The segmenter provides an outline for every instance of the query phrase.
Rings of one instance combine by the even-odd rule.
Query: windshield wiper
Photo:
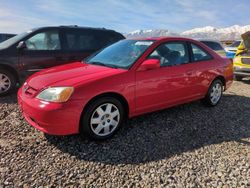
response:
[[[119,68],[115,65],[109,64],[105,64],[101,62],[95,61],[91,61],[93,62],[87,62],[90,64],[104,66],[114,68]]]

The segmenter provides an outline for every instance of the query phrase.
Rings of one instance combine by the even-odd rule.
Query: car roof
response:
[[[15,35],[17,34],[7,33],[0,33],[0,35]]]
[[[39,27],[31,29],[31,31],[34,31],[42,29],[55,29],[62,28],[77,29],[84,29],[95,30],[106,31],[120,33],[116,31],[111,29],[101,28],[88,27],[84,26],[70,25],[66,26],[62,25],[63,26],[51,26]]]

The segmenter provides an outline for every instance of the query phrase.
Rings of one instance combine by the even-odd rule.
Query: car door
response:
[[[160,45],[149,55],[148,59],[159,59],[161,63],[161,68],[145,71],[136,71],[136,106],[138,113],[145,111],[151,111],[168,106],[171,106],[185,101],[192,97],[193,93],[193,83],[192,83],[194,75],[192,68],[189,63],[190,63],[190,59],[188,49],[186,42],[178,41],[174,42],[168,42]]]
[[[61,43],[59,31],[56,29],[46,29],[35,33],[29,37],[24,41],[26,46],[26,47],[20,50],[18,55],[19,57],[19,64],[22,69],[25,70],[28,75],[43,69],[58,65],[65,63],[65,61],[61,58],[63,55],[61,49]]]
[[[189,44],[191,51],[191,61],[193,61],[189,64],[192,66],[192,69],[195,74],[194,80],[193,82],[195,95],[199,97],[203,97],[206,93],[208,89],[209,85],[211,81],[211,78],[214,78],[215,71],[214,69],[219,65],[216,65],[216,61],[214,61],[214,59],[205,49],[198,45],[194,43],[190,42]]]

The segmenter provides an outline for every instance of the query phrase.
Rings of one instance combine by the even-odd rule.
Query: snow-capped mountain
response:
[[[145,37],[152,37],[169,36],[179,36],[179,34],[175,33],[165,29],[156,29],[152,30],[136,30],[127,34],[124,35],[128,38]]]
[[[149,37],[170,36],[181,36],[193,38],[206,39],[227,40],[237,40],[241,38],[240,36],[241,34],[247,32],[245,31],[250,31],[250,25],[243,26],[235,25],[234,26],[222,28],[217,28],[209,26],[204,27],[200,28],[196,28],[191,30],[185,31],[181,33],[174,32],[167,30],[163,29],[153,30],[138,30],[131,32],[127,34],[126,35],[127,38],[144,37]]]
[[[186,37],[197,38],[205,38],[221,40],[236,40],[242,38],[239,36],[247,31],[250,31],[250,25],[243,26],[235,25],[234,26],[223,28],[217,28],[209,26],[201,28],[197,28],[190,30],[182,32],[181,35]]]

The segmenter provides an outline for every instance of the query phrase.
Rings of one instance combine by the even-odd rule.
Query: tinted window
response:
[[[76,51],[78,50],[91,51],[95,51],[100,49],[104,47],[120,40],[114,33],[103,30],[93,30],[80,29],[76,30],[66,31],[65,36],[66,36],[67,48],[68,50],[72,50]]]
[[[150,59],[155,58],[160,60],[161,64],[161,66],[170,66],[184,64],[189,62],[189,57],[186,43],[180,42],[170,42],[172,43],[168,43],[160,45],[156,50],[152,52],[150,56],[147,58]]]
[[[210,55],[198,46],[194,44],[191,44],[191,46],[193,54],[194,61],[203,61],[212,59],[212,56]]]
[[[100,47],[99,45],[100,49],[101,48],[108,45],[112,44],[120,40],[124,39],[124,37],[123,36],[119,34],[114,32],[104,31],[97,31],[95,32],[94,33],[96,38],[98,39]]]
[[[210,41],[200,41],[215,51],[222,50],[223,50],[223,48],[219,43]]]
[[[94,50],[98,49],[98,46],[97,41],[98,43],[97,39],[96,41],[94,36],[90,31],[86,30],[73,30],[69,31],[66,31],[65,36],[66,36],[67,48],[69,50],[77,51],[82,50]]]
[[[47,32],[43,32],[36,34],[27,40],[26,41],[27,49],[30,50],[59,50],[61,47],[59,37],[59,35],[57,31],[45,31]]]

